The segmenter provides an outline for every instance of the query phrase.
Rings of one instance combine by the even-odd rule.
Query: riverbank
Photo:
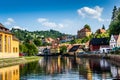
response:
[[[118,66],[120,66],[120,55],[112,54],[106,54],[108,55],[104,54],[81,54],[83,55],[78,55],[77,57],[90,58],[94,58],[95,59],[99,58],[104,59],[102,58],[106,59],[114,64]]]
[[[41,59],[41,57],[35,56],[30,56],[28,57],[24,56],[26,57],[13,58],[8,58],[0,59],[0,67],[11,66],[11,65],[22,64],[30,62],[37,61],[40,59]]]

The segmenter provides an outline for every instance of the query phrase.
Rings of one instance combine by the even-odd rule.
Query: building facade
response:
[[[78,31],[77,34],[77,38],[83,38],[87,36],[90,36],[92,32],[90,32],[92,31],[88,29],[84,27],[84,28]]]
[[[120,47],[120,35],[111,35],[110,42],[110,48],[112,49],[116,47]]]
[[[98,51],[102,45],[103,48],[104,47],[109,46],[109,39],[107,38],[92,38],[90,41],[89,45],[90,51]]]
[[[10,29],[5,28],[0,22],[0,58],[8,58],[15,57],[19,57],[19,40],[8,30]]]

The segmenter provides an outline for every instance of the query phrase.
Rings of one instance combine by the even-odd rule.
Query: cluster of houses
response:
[[[110,39],[109,37],[99,38],[93,38],[89,41],[83,44],[73,44],[75,45],[69,44],[62,44],[66,46],[67,46],[67,52],[71,53],[72,52],[76,52],[76,53],[85,51],[83,49],[83,45],[84,47],[84,49],[88,49],[92,52],[103,53],[108,53],[112,50],[116,50],[115,49],[120,47],[120,35],[111,35]],[[60,51],[59,47],[63,45],[59,43],[62,43],[73,40],[75,38],[71,36],[64,36],[62,37],[57,39],[47,38],[45,40],[46,42],[51,44],[52,45],[48,47],[47,45],[47,49],[49,49],[49,52],[52,53],[60,53]],[[91,30],[85,27],[83,28],[77,32],[77,38],[83,38],[87,36],[90,36],[92,34]],[[106,30],[104,29],[98,29],[96,32],[100,34],[105,33],[106,33]]]
[[[89,47],[86,48],[89,48],[91,52],[92,51],[98,51],[100,53],[107,53],[112,50],[116,50],[115,49],[120,47],[120,35],[111,35],[110,39],[109,37],[99,38],[92,38],[89,42],[88,40],[87,44],[84,45]],[[82,38],[88,36],[90,36],[92,32],[90,32],[92,31],[88,29],[84,27],[84,28],[79,31],[78,32],[77,36],[78,38]],[[104,29],[99,29],[96,31],[100,34],[104,33],[107,31]]]

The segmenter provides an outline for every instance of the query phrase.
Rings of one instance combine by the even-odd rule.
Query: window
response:
[[[0,52],[2,52],[2,34],[0,34]]]
[[[9,35],[8,40],[8,51],[10,54],[11,50],[11,37]]]
[[[5,52],[7,52],[7,36],[5,34]]]
[[[18,51],[16,47],[16,49],[16,54]]]

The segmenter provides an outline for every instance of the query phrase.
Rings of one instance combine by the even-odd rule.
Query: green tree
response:
[[[120,32],[120,10],[115,7],[114,7],[112,15],[112,20],[110,24],[109,28],[110,36],[111,34],[118,35]]]
[[[42,45],[42,41],[39,39],[34,39],[34,41],[33,41],[36,46],[41,46]]]
[[[27,55],[29,56],[36,55],[38,53],[38,49],[37,48],[34,44],[26,43],[25,45],[27,48]]]
[[[117,8],[115,5],[112,13],[112,20],[114,20],[116,16]]]
[[[28,49],[27,48],[24,44],[20,44],[19,47],[20,52],[25,53],[26,53]]]
[[[67,51],[67,47],[65,46],[61,46],[60,49],[61,54],[62,53],[66,53]]]
[[[106,30],[105,29],[105,27],[103,23],[102,29]]]
[[[91,29],[89,25],[87,23],[85,26],[84,24],[84,28],[86,28],[90,30],[91,32]]]

